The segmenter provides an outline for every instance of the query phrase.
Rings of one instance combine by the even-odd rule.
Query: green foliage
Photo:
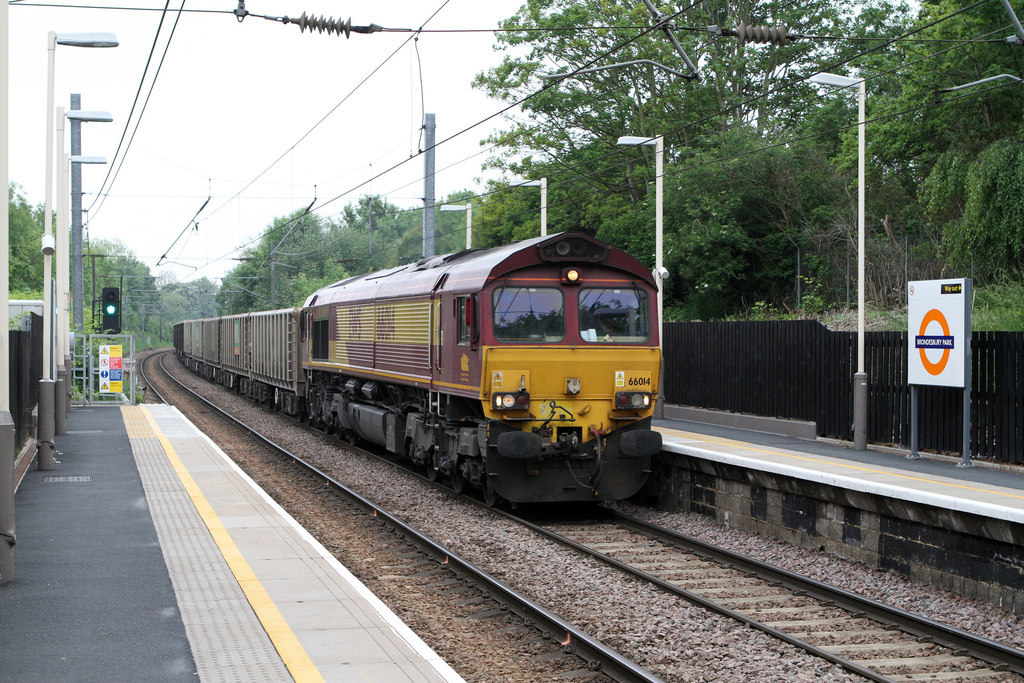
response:
[[[20,292],[28,295],[23,297],[12,294],[11,298],[42,298],[43,276],[43,260],[40,254],[40,242],[43,232],[43,210],[38,207],[34,208],[29,206],[17,185],[12,184],[9,188],[9,256],[10,270],[8,276],[8,285],[11,292]]]
[[[946,226],[945,243],[954,266],[965,272],[977,270],[986,276],[1005,274],[1015,278],[1024,273],[1024,145],[1018,139],[997,141],[979,153],[967,167],[965,203],[962,218]]]
[[[974,291],[974,300],[972,310],[972,329],[977,330],[1014,331],[1024,331],[1024,285],[1019,281],[1005,281],[985,286],[976,287]]]

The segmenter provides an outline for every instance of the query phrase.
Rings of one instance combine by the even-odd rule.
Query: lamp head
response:
[[[632,146],[655,146],[657,142],[656,138],[652,138],[640,136],[620,136],[617,141],[617,145]]]
[[[860,78],[856,78],[829,73],[821,72],[808,77],[808,81],[819,84],[829,85],[839,87],[849,87],[859,83],[864,79]]]
[[[119,44],[115,34],[108,32],[90,32],[86,33],[56,33],[56,44],[78,47],[117,47]]]
[[[111,113],[104,111],[70,110],[66,112],[66,116],[69,120],[85,122],[112,122],[113,118]]]

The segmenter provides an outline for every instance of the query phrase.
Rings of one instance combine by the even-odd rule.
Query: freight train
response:
[[[175,353],[190,369],[243,395],[353,442],[361,438],[425,467],[430,478],[448,477],[456,490],[479,488],[487,504],[623,500],[640,490],[649,474],[652,456],[661,450],[661,435],[650,428],[661,363],[656,284],[650,270],[629,254],[582,233],[560,233],[495,247],[426,258],[411,264],[346,279],[313,292],[302,307],[186,321],[174,326]]]

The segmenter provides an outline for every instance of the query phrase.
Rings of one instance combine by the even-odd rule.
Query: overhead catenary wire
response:
[[[361,186],[363,185],[357,185],[356,188]],[[381,176],[377,175],[373,177],[379,177]],[[878,39],[869,39],[872,40],[880,40]],[[442,140],[442,142],[446,141],[447,140]],[[452,138],[448,138],[446,139],[450,139]]]
[[[170,251],[186,231],[194,226],[195,229],[198,229],[198,224],[196,220],[199,215],[211,200],[211,196],[209,195],[190,220],[161,256],[156,265],[159,266],[161,263],[167,256]]]
[[[825,131],[814,135],[805,136],[794,138],[790,138],[784,141],[772,143],[754,150],[747,150],[741,153],[725,156],[710,160],[704,160],[696,164],[679,168],[674,172],[665,174],[669,176],[679,174],[698,167],[719,163],[723,163],[744,156],[791,144],[807,139],[855,127],[860,124],[852,123],[829,131]],[[899,70],[917,62],[940,55],[956,48],[976,41],[976,39],[967,39],[961,41],[959,44],[931,54],[897,68],[868,77],[869,78],[877,78]],[[922,105],[917,107],[912,108],[893,114],[871,119],[867,122],[878,122],[890,119],[896,116],[899,116],[917,111],[931,105]],[[498,191],[504,191],[504,187],[503,189],[475,195],[470,198],[481,198]],[[930,25],[951,18],[959,13],[956,12],[946,17],[942,17],[938,19]],[[796,79],[782,87],[790,87],[800,82],[805,79]],[[606,158],[616,153],[621,153],[621,151],[617,150],[603,158]],[[914,31],[924,30],[927,26],[915,28]],[[420,211],[420,208],[408,209],[409,212]],[[973,94],[978,94],[993,89],[989,88],[984,91],[978,91]],[[559,205],[557,204],[550,204],[549,209]],[[993,34],[1006,28],[1002,28],[992,32]],[[850,59],[855,59],[860,55],[856,55]],[[589,167],[593,160],[587,162]],[[726,113],[726,109],[719,113]],[[766,96],[765,93],[758,97]],[[861,54],[866,54],[871,51],[868,51]],[[570,168],[565,171],[574,170]],[[606,167],[603,171],[608,171]],[[673,132],[679,132],[678,129]],[[947,98],[950,100],[955,98]]]
[[[116,171],[113,163],[109,166],[100,190],[87,210],[93,220],[101,207],[105,197],[104,188],[112,189],[113,184],[123,165],[143,117],[154,89],[182,14],[180,10],[184,8],[185,0],[183,0],[168,37],[145,99],[140,110],[130,137],[125,146],[125,137],[132,122],[132,118],[139,102],[139,98],[157,45],[170,0],[167,0],[154,39],[126,124],[113,158],[117,161],[119,152],[121,160],[117,162]]]
[[[864,54],[868,54],[870,52],[880,48],[887,44],[899,39],[899,35],[898,37],[889,39],[882,45],[877,47],[872,50],[868,50],[860,55],[855,55],[848,60],[844,60],[843,62],[836,63],[838,65],[844,64]],[[361,187],[369,182],[378,178],[390,171],[392,169],[388,169],[378,174],[373,176],[370,180],[365,183],[358,185],[347,193],[339,196],[344,196]],[[942,21],[958,14],[960,12],[956,12],[946,17],[940,18],[928,25],[933,25],[939,21]],[[690,125],[694,125],[696,122],[691,122],[680,127],[671,132],[677,132]],[[917,31],[923,30],[928,26],[922,26],[904,35],[911,35]],[[718,114],[726,113],[731,110],[738,106],[743,106],[741,105],[734,105],[733,107],[723,110]],[[460,132],[441,141],[438,145],[442,144],[448,140],[462,133]],[[506,108],[488,118],[493,118],[493,116],[499,115],[503,113],[509,109],[507,106]],[[622,150],[615,150],[610,154],[605,156],[611,156],[614,154],[622,154]],[[482,193],[476,196],[482,197],[493,193],[489,192],[487,193]],[[518,104],[529,98],[524,98],[511,106]],[[763,93],[758,97],[766,97],[769,93]],[[747,101],[748,103],[759,98],[751,98]],[[418,211],[423,209],[416,208],[418,209],[412,209],[409,211]],[[972,8],[970,7],[964,9],[960,11],[966,11]],[[835,68],[836,64],[831,67],[825,67],[828,68]],[[464,130],[468,130],[475,126],[472,126]],[[325,205],[330,202],[324,202],[326,203],[320,206],[323,206]],[[787,87],[793,83],[791,83],[784,86]],[[397,164],[394,168],[402,164]],[[267,234],[265,234],[259,238],[260,239]],[[977,3],[973,6],[975,6],[981,3]],[[873,40],[881,40],[877,38]],[[785,144],[784,142],[779,144]],[[259,240],[254,240],[254,242],[257,241]],[[474,125],[479,125],[478,123]],[[329,201],[334,201],[333,199]]]

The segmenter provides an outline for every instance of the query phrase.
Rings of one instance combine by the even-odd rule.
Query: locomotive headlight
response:
[[[614,400],[614,407],[621,410],[626,409],[647,409],[651,404],[651,394],[646,392],[616,392]]]
[[[511,409],[518,410],[525,410],[529,409],[530,403],[530,398],[528,393],[522,391],[513,393],[498,393],[493,395],[493,406],[495,410],[507,410]]]

